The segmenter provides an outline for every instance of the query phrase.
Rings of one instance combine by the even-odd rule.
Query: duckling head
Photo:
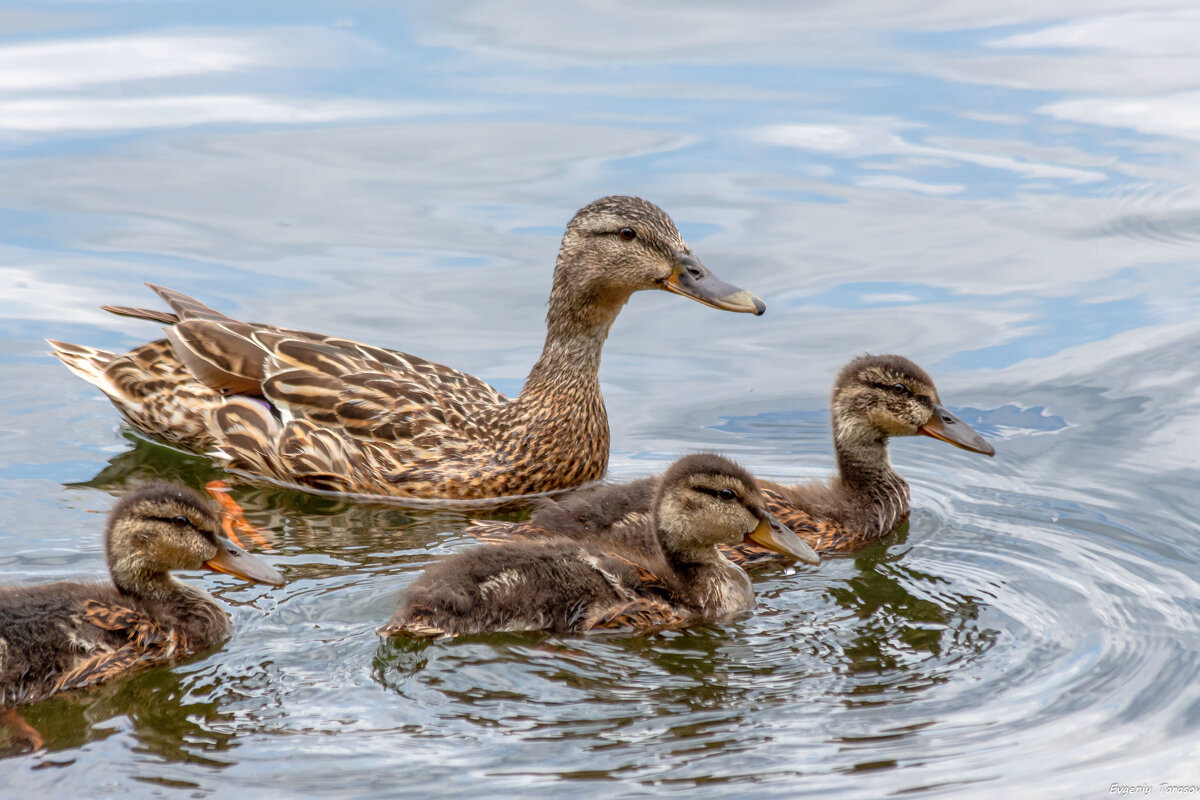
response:
[[[566,228],[556,267],[550,304],[552,321],[556,311],[578,314],[590,311],[602,319],[612,319],[634,291],[658,289],[674,292],[715,308],[761,315],[765,310],[764,302],[752,294],[717,278],[702,264],[682,238],[674,222],[661,208],[639,197],[610,196],[596,200],[578,211]]]
[[[142,486],[126,495],[110,512],[106,537],[107,558],[114,582],[121,591],[137,594],[150,594],[163,583],[171,570],[205,569],[228,574],[253,582],[281,586],[284,580],[277,571],[247,553],[223,535],[219,514],[210,503],[188,488],[161,482]]]
[[[945,409],[931,377],[911,360],[898,355],[865,355],[851,361],[840,372],[835,382],[831,406],[836,440],[845,447],[865,446],[885,442],[888,437],[922,435],[938,439],[970,451],[992,456],[995,449],[966,423]]]
[[[748,540],[805,563],[818,564],[820,559],[814,551],[767,511],[765,500],[755,479],[743,468],[726,458],[712,454],[693,454],[677,460],[662,478],[654,506],[654,519],[666,552],[683,560],[701,562],[717,557],[716,544],[736,545]]]

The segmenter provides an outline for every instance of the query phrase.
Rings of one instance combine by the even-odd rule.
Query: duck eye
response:
[[[190,521],[185,515],[179,515],[173,518],[172,523],[177,527],[182,528],[190,525]]]
[[[636,232],[632,228],[628,227],[624,227],[618,232],[621,238],[628,241],[632,240],[636,238]]]
[[[736,494],[733,490],[728,488],[724,488],[719,491],[717,496],[721,499],[727,501],[732,500],[736,498]]]
[[[898,395],[905,395],[910,394],[909,388],[902,383],[895,383],[890,387],[893,392]]]

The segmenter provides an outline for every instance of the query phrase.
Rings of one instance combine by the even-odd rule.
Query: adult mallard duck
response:
[[[818,552],[846,551],[886,536],[907,519],[910,511],[908,483],[892,468],[888,455],[888,441],[895,436],[927,435],[973,452],[994,456],[994,449],[978,433],[944,408],[931,377],[915,363],[899,355],[865,355],[849,362],[838,375],[832,393],[832,424],[838,472],[830,481],[789,485],[760,481],[767,509]],[[627,484],[592,487],[537,510],[529,520],[515,523],[492,521],[474,523],[467,531],[482,541],[493,543],[541,539],[567,531],[580,540],[602,535],[628,517],[646,512],[659,480],[653,477]],[[734,562],[748,566],[777,559],[776,554],[752,544],[738,544],[727,553]]]
[[[215,645],[229,633],[229,617],[206,591],[180,582],[169,574],[173,570],[208,569],[253,582],[281,586],[284,582],[279,573],[222,536],[222,521],[214,506],[186,487],[154,482],[127,494],[110,512],[106,533],[107,560],[112,582],[60,582],[0,589],[0,717],[37,746],[41,743],[15,712],[16,706],[44,699],[60,691],[91,686],[138,668],[172,660]]]
[[[178,292],[152,286],[173,312],[106,306],[114,313],[166,323],[168,339],[151,342],[123,356],[52,340],[56,355],[75,373],[104,391],[134,427],[178,447],[214,455],[229,469],[306,488],[348,493],[423,498],[480,499],[559,490],[601,478],[608,467],[609,428],[598,378],[601,349],[614,319],[634,291],[662,288],[719,309],[762,314],[766,307],[756,296],[716,279],[693,255],[670,218],[655,205],[636,197],[605,197],[582,208],[567,226],[554,272],[544,349],[519,396],[511,400],[479,379],[414,356],[337,338],[233,320]]]
[[[701,620],[713,620],[750,608],[754,594],[745,572],[730,562],[717,547],[753,540],[789,558],[818,563],[817,555],[764,509],[764,498],[754,478],[735,463],[715,455],[701,454],[682,458],[669,469],[656,488],[649,513],[629,514],[589,542],[567,537],[474,548],[439,560],[402,592],[395,615],[380,631],[381,635],[450,636],[493,631],[547,630],[557,633],[578,633],[595,629],[675,626]]]

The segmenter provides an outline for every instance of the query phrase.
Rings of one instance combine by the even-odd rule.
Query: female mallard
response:
[[[768,510],[818,552],[846,551],[887,535],[909,516],[909,485],[894,471],[888,457],[888,438],[923,434],[980,454],[994,455],[994,450],[980,435],[943,407],[931,377],[913,362],[898,355],[864,355],[846,364],[835,381],[832,396],[832,424],[838,472],[832,480],[788,486],[760,480]],[[646,513],[658,479],[653,477],[631,483],[586,489],[537,511],[529,520],[517,523],[477,522],[467,530],[480,540],[495,543],[544,538],[568,530],[581,541],[602,534],[630,515]],[[738,544],[727,554],[736,563],[749,565],[778,558],[772,553],[752,544]]]
[[[438,561],[402,592],[395,615],[379,633],[386,635],[450,636],[493,631],[545,630],[561,634],[608,628],[673,626],[718,618],[750,608],[754,595],[745,572],[724,557],[718,545],[734,545],[749,538],[788,557],[817,564],[816,554],[768,513],[756,481],[743,468],[717,455],[701,454],[681,458],[667,472],[655,490],[650,513],[629,514],[591,541],[564,537],[471,549]]]
[[[0,589],[0,705],[5,720],[40,747],[40,743],[15,713],[14,706],[43,700],[59,691],[91,686],[140,667],[166,662],[215,645],[229,633],[229,617],[206,591],[180,582],[169,574],[172,570],[208,569],[258,583],[283,586],[281,575],[222,536],[222,522],[212,505],[189,489],[166,483],[151,483],[126,495],[110,512],[106,533],[106,551],[112,584],[64,582]]]
[[[670,218],[655,205],[636,197],[605,197],[581,209],[567,226],[553,277],[544,350],[517,398],[510,400],[479,379],[414,356],[326,336],[237,321],[177,292],[151,285],[174,313],[106,306],[114,313],[167,323],[167,337],[122,355],[51,341],[55,354],[75,373],[104,391],[134,427],[176,446],[217,456],[227,468],[315,490],[421,498],[479,499],[560,490],[603,477],[608,463],[609,429],[598,377],[601,348],[619,311],[635,290],[665,289],[720,309],[761,314],[766,308],[756,296],[716,279],[693,255]]]

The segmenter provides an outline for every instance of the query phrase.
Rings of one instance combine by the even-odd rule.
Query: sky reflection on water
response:
[[[540,349],[551,269],[563,226],[576,208],[605,193],[641,194],[663,206],[710,269],[767,300],[763,319],[718,313],[661,293],[636,295],[612,330],[601,374],[614,436],[613,477],[642,476],[689,449],[721,449],[773,478],[820,476],[832,466],[826,411],[829,383],[844,360],[863,351],[900,351],[932,371],[945,401],[998,441],[991,463],[927,440],[896,443],[892,458],[913,485],[915,514],[908,536],[862,556],[760,584],[760,614],[724,626],[647,641],[488,643],[423,652],[418,670],[369,634],[428,555],[462,546],[461,517],[329,504],[278,493],[238,495],[281,539],[280,561],[297,581],[277,594],[227,590],[240,629],[223,651],[103,694],[85,734],[64,722],[55,771],[8,760],[9,785],[64,793],[100,782],[231,794],[269,783],[289,794],[387,794],[401,775],[414,791],[586,791],[601,772],[614,792],[680,785],[703,794],[883,793],[1099,793],[1116,782],[1196,779],[1198,558],[1194,503],[1200,418],[1200,48],[1200,12],[1186,2],[922,2],[589,4],[507,3],[320,4],[53,2],[0,6],[0,429],[1,562],[10,582],[50,580],[101,569],[98,529],[109,495],[81,486],[103,470],[169,469],[196,480],[206,467],[121,438],[110,406],[46,355],[46,336],[120,350],[156,334],[154,327],[100,313],[99,303],[150,305],[143,280],[178,288],[236,316],[344,335],[450,363],[515,394]],[[54,701],[41,717],[77,720],[76,707]],[[472,686],[512,690],[468,703]],[[743,681],[714,689],[705,669]]]

